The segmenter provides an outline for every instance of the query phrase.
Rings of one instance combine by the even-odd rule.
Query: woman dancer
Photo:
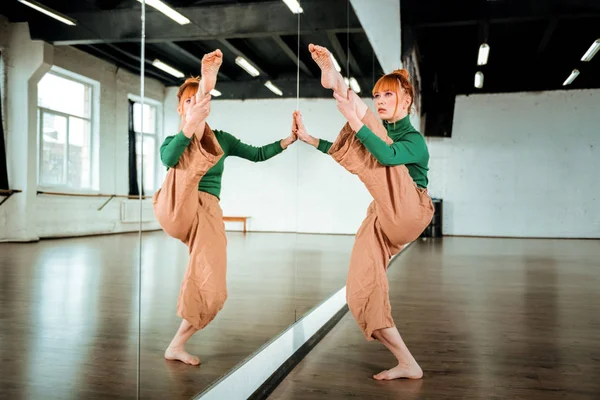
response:
[[[219,200],[225,157],[236,156],[255,162],[265,161],[279,154],[297,139],[293,132],[289,137],[261,147],[255,147],[244,143],[229,133],[211,129],[206,121],[210,111],[210,91],[215,87],[218,70],[222,62],[222,53],[218,50],[204,56],[202,60],[202,79],[190,78],[178,89],[178,111],[181,116],[181,131],[175,135],[167,137],[159,150],[163,164],[169,168],[163,184],[153,197],[154,210],[158,221],[167,234],[185,243],[189,247],[190,260],[181,286],[177,307],[177,315],[183,319],[177,332],[165,352],[165,359],[178,361],[197,366],[200,362],[199,358],[186,352],[184,346],[193,334],[211,322],[222,308],[227,297],[226,278],[226,238]]]
[[[406,70],[397,70],[379,79],[373,90],[377,111],[384,124],[382,124],[361,99],[347,88],[342,76],[335,70],[328,49],[310,44],[309,49],[313,58],[322,70],[322,86],[333,90],[338,109],[348,121],[341,131],[334,143],[314,138],[307,133],[299,112],[294,112],[295,130],[299,139],[332,156],[335,161],[360,178],[374,198],[367,211],[367,215],[356,235],[355,243],[352,251],[347,283],[347,304],[367,340],[377,339],[387,347],[399,361],[397,366],[373,376],[378,380],[388,380],[400,378],[421,379],[423,372],[402,339],[392,319],[386,271],[391,256],[399,252],[403,246],[419,237],[433,217],[433,204],[426,191],[429,154],[424,138],[412,126],[408,116],[414,97],[413,89]]]

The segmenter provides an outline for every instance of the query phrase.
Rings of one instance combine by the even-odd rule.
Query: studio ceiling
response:
[[[600,88],[600,54],[589,62],[580,61],[583,54],[600,35],[600,0],[401,0],[402,38],[403,56],[415,50],[420,71],[423,109],[443,110],[457,94],[489,93],[592,88]],[[330,92],[320,87],[318,69],[307,50],[309,43],[321,44],[331,49],[342,66],[344,74],[355,77],[366,95],[382,71],[365,31],[348,0],[301,0],[304,12],[300,18],[300,59],[296,57],[298,45],[298,18],[281,0],[166,0],[170,4],[193,22],[182,26],[147,5],[145,61],[146,74],[168,85],[179,85],[182,81],[152,66],[152,61],[157,58],[188,75],[199,75],[199,63],[204,53],[220,48],[225,55],[218,86],[224,98],[271,98],[278,97],[263,86],[268,79],[283,90],[285,97],[296,97],[296,73],[299,65],[300,97],[331,97]],[[32,37],[57,45],[71,45],[136,73],[140,70],[141,3],[135,0],[39,0],[45,5],[77,20],[79,25],[71,27],[47,17],[13,0],[3,0],[0,4],[0,12],[12,22],[28,21]],[[262,74],[254,79],[233,61],[240,55],[251,61]],[[487,65],[477,66],[478,49],[483,41],[491,46]],[[570,86],[562,85],[574,68],[581,73]],[[474,88],[474,77],[478,70],[484,74],[483,88]]]
[[[174,77],[153,66],[151,61],[158,59],[182,72],[187,76],[199,75],[201,58],[206,53],[218,48],[224,53],[224,62],[221,68],[217,88],[222,94],[222,98],[273,98],[278,96],[265,88],[264,83],[270,80],[284,92],[284,97],[297,97],[297,75],[299,67],[300,97],[331,97],[331,92],[320,87],[320,71],[308,52],[309,43],[321,44],[331,50],[345,72],[350,68],[350,76],[355,77],[364,90],[368,90],[381,69],[363,29],[347,0],[302,0],[303,13],[298,27],[298,17],[281,0],[220,0],[165,0],[169,4],[193,22],[181,26],[150,6],[146,6],[146,24],[145,69],[147,75],[157,79],[166,85],[179,85],[183,80]],[[29,21],[32,39],[44,40],[55,45],[70,45],[136,73],[140,72],[141,3],[135,0],[40,0],[44,5],[77,20],[77,26],[68,26],[19,3],[15,0],[3,0],[0,6],[0,13],[8,17],[11,22]],[[234,63],[237,56],[241,56],[252,62],[260,72],[260,76],[254,78]],[[300,44],[300,58],[296,57]],[[298,29],[300,29],[300,39],[298,44]]]

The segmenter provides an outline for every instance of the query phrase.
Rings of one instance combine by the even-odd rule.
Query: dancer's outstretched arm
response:
[[[288,137],[266,145],[258,147],[244,143],[236,137],[226,132],[221,131],[221,133],[224,137],[228,147],[230,155],[246,159],[253,162],[263,162],[281,153],[297,140],[297,136],[292,132]]]

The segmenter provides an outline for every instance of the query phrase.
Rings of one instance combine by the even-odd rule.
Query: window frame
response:
[[[36,99],[37,122],[38,124],[37,162],[38,166],[37,183],[38,190],[45,191],[57,191],[81,194],[96,194],[100,192],[96,181],[95,173],[98,169],[98,150],[99,143],[97,139],[97,125],[96,116],[100,112],[94,104],[98,99],[99,91],[99,83],[93,80],[72,72],[54,66],[39,79],[38,84],[48,74],[52,75],[87,86],[88,91],[89,113],[89,117],[83,117],[44,107],[39,106],[39,90]],[[59,184],[43,184],[41,179],[43,165],[42,161],[43,149],[43,120],[44,114],[53,115],[65,118],[67,123],[66,141],[65,145],[67,150],[65,156],[65,170],[62,174],[68,176],[69,143],[70,117],[86,121],[89,123],[90,135],[90,154],[89,177],[90,187],[86,188],[75,188],[67,183]]]
[[[155,142],[153,151],[155,159],[153,165],[153,187],[151,190],[143,185],[143,182],[141,178],[141,171],[138,167],[137,173],[138,187],[141,193],[143,191],[146,196],[151,195],[158,190],[158,183],[159,179],[158,175],[160,168],[160,157],[158,157],[159,150],[163,135],[162,129],[163,125],[163,104],[161,101],[148,97],[144,97],[144,105],[150,106],[156,109],[155,128],[155,133],[149,133],[139,132],[135,130],[135,115],[133,115],[134,120],[132,123],[136,139],[136,156],[138,156],[137,151],[138,138],[141,136],[154,138]],[[128,99],[141,105],[142,101],[141,96],[129,93],[128,95]],[[141,151],[143,152],[143,146],[140,146]],[[143,129],[143,120],[141,123]]]

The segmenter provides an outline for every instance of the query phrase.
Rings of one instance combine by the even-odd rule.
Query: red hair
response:
[[[184,101],[189,98],[193,96],[198,92],[200,79],[197,77],[190,77],[180,86],[177,94],[178,100],[178,106],[182,106],[182,100]]]
[[[398,107],[398,103],[402,88],[407,95],[410,96],[410,103],[408,107],[408,112],[410,113],[414,97],[414,89],[410,81],[408,71],[404,69],[397,69],[391,73],[383,76],[377,81],[372,91],[373,96],[377,92],[391,91],[397,93],[397,99],[393,115],[395,115]]]

